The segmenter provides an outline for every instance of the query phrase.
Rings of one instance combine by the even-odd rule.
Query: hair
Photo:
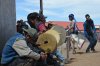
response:
[[[27,19],[30,23],[30,19],[31,20],[37,19],[39,14],[36,12],[35,12],[28,14]]]
[[[24,28],[28,29],[28,25],[22,20],[18,20],[17,23],[21,23],[19,24],[21,25],[17,24],[17,32],[21,33],[22,35],[23,33],[23,28]]]
[[[68,18],[69,16],[69,20],[73,20],[74,18],[74,14],[69,14]]]
[[[86,14],[85,17],[89,16],[90,18],[90,15],[88,14]]]
[[[42,22],[45,23],[45,18],[47,18],[43,15],[36,12],[35,12],[28,14],[27,18],[28,22],[29,25],[34,28],[33,24],[32,24],[31,20],[35,20],[35,18],[38,22]]]
[[[69,14],[69,17],[73,17],[74,19],[74,14]]]
[[[33,27],[31,20],[38,19],[39,15],[37,12],[33,12],[33,13],[28,14],[27,19],[28,20],[28,24],[32,27]]]

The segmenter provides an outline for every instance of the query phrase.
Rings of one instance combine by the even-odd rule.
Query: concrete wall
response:
[[[11,37],[16,31],[16,13],[15,4],[15,0],[0,0],[0,53],[1,55],[2,49],[4,46],[9,37]]]

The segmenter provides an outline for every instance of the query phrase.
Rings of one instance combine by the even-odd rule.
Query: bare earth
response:
[[[70,53],[70,60],[69,64],[64,65],[67,66],[100,66],[100,43],[98,42],[95,48],[97,52],[95,53],[90,52],[92,53],[85,53],[85,51],[89,43],[86,42],[81,50],[77,49],[77,53],[76,54],[72,54],[71,50]],[[64,50],[64,49],[63,48],[63,50]]]

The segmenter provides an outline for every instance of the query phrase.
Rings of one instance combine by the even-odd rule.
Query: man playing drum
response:
[[[44,16],[37,13],[38,12],[35,12],[28,14],[27,19],[28,19],[28,23],[31,27],[36,29],[39,33],[40,34],[48,30],[46,28],[45,26],[45,23],[42,21],[45,21],[45,18],[44,18],[41,20],[40,16],[44,17]],[[53,53],[58,57],[58,58],[61,62],[62,64],[63,62],[63,64],[60,65],[64,66],[64,59],[65,61],[65,59],[61,53],[57,50]]]

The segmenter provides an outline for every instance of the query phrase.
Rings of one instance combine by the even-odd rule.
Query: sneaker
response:
[[[92,52],[95,53],[97,52],[95,49],[91,49]]]
[[[90,53],[90,50],[86,50],[86,53]]]
[[[61,61],[60,66],[64,66],[64,62],[62,62]]]
[[[61,61],[60,62],[60,66],[64,66],[65,64],[65,60]]]
[[[64,62],[66,64],[68,64],[69,63],[67,59],[65,59]]]

